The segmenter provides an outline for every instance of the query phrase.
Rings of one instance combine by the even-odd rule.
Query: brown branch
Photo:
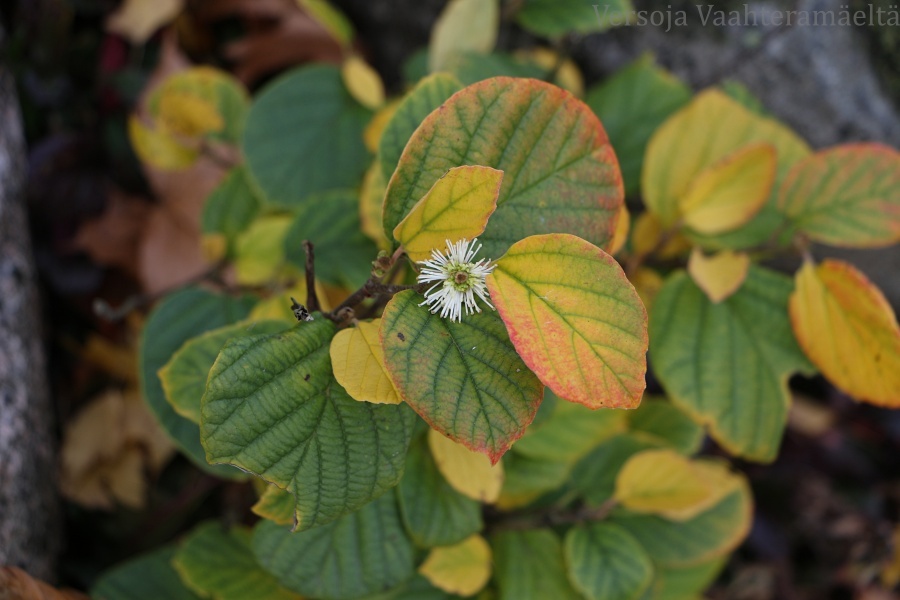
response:
[[[305,271],[307,291],[307,307],[310,312],[316,312],[321,310],[320,304],[317,295],[315,283],[315,270],[314,263],[315,259],[314,250],[314,245],[308,240],[304,240],[303,245],[306,255]]]

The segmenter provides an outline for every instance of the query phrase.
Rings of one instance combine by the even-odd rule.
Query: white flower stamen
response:
[[[468,315],[482,311],[476,302],[476,296],[493,309],[485,282],[485,277],[493,271],[496,265],[486,258],[473,262],[474,257],[481,248],[480,243],[476,248],[477,237],[470,242],[465,238],[454,244],[446,240],[446,255],[434,249],[430,260],[419,261],[423,268],[417,279],[418,283],[428,283],[435,282],[425,293],[425,300],[420,305],[428,305],[430,312],[435,313],[439,311],[442,318],[449,318],[453,321],[460,322],[464,305]]]

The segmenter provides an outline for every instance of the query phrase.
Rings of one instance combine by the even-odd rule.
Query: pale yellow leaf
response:
[[[809,146],[791,130],[779,122],[751,111],[719,90],[711,89],[698,94],[689,104],[675,113],[658,128],[648,144],[641,179],[641,185],[647,209],[657,216],[664,227],[669,228],[676,224],[680,217],[679,202],[702,172],[734,152],[754,143],[764,142],[773,146],[777,151],[778,179],[784,176],[791,166],[811,152]]]
[[[751,262],[749,256],[745,253],[726,250],[711,256],[707,257],[700,248],[694,248],[690,256],[688,264],[688,271],[695,283],[700,287],[713,303],[719,303],[738,291],[746,278]]]
[[[645,211],[639,215],[635,221],[632,233],[632,250],[635,255],[643,256],[655,253],[660,259],[671,259],[686,253],[690,250],[691,244],[685,237],[673,229],[664,229],[658,217],[649,211]]]
[[[433,548],[426,559],[419,568],[419,572],[434,586],[446,592],[468,597],[474,595],[484,587],[490,578],[492,570],[492,561],[490,545],[480,535],[476,534],[457,544]]]
[[[379,404],[398,404],[402,401],[385,370],[384,361],[384,354],[380,338],[380,318],[370,322],[359,321],[356,326],[342,330],[333,338],[330,349],[333,372],[337,381],[353,399]]]
[[[362,231],[382,250],[390,249],[390,243],[384,230],[382,219],[383,202],[386,188],[380,162],[375,160],[363,177],[360,193],[360,215]]]
[[[430,259],[433,249],[442,249],[447,241],[454,242],[464,238],[469,239],[475,238],[483,232],[491,215],[495,212],[503,178],[503,171],[481,166],[461,166],[449,170],[410,211],[408,215],[397,225],[393,232],[394,238],[401,242],[410,259],[415,262]]]
[[[161,131],[177,137],[200,137],[205,135],[222,131],[225,126],[224,119],[213,102],[198,95],[194,91],[163,85],[158,96],[157,112],[156,116]]]
[[[485,503],[493,503],[499,497],[504,478],[502,462],[492,466],[489,458],[484,454],[472,451],[432,429],[428,433],[428,443],[438,469],[452,487],[466,496]]]
[[[445,69],[450,59],[460,54],[467,53],[489,54],[494,48],[498,34],[500,15],[499,0],[450,0],[438,18],[432,30],[429,48],[429,71],[435,72]]]
[[[610,243],[609,254],[616,255],[626,244],[630,230],[631,219],[627,206],[623,203],[620,208],[615,232],[612,240]]]
[[[830,381],[856,399],[887,407],[900,407],[900,328],[891,307],[879,289],[850,264],[835,260],[826,260],[819,267],[807,261],[796,275],[796,290],[791,296],[789,306],[792,325],[797,339],[805,353]]]
[[[402,100],[398,98],[386,104],[379,109],[372,118],[363,133],[363,140],[368,150],[373,154],[377,154],[381,138],[386,126],[394,115]]]
[[[365,107],[375,111],[385,103],[385,95],[384,86],[380,76],[370,65],[357,55],[351,55],[344,62],[341,69],[341,73],[345,86],[352,97]]]
[[[705,501],[712,492],[711,488],[695,469],[690,460],[674,450],[649,450],[636,454],[625,463],[616,479],[614,498],[628,509],[637,512],[658,514],[664,511],[689,509]]]
[[[698,174],[679,201],[679,208],[683,216],[684,224],[698,232],[706,234],[717,234],[732,230],[750,221],[762,207],[770,196],[776,172],[776,150],[771,144],[755,143],[744,147],[728,155]]]
[[[105,25],[106,32],[120,35],[136,45],[143,44],[154,34],[157,29],[173,20],[181,11],[183,7],[183,0],[124,0],[117,10],[108,16]]]

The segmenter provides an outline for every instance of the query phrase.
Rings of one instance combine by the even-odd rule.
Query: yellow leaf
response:
[[[614,498],[628,509],[637,512],[658,514],[665,511],[690,509],[704,501],[711,495],[712,489],[694,468],[690,460],[672,449],[642,451],[628,460],[617,475],[615,486]]]
[[[510,339],[524,362],[558,397],[593,408],[636,408],[646,387],[647,317],[645,307],[615,259],[583,239],[569,234],[548,234],[528,237],[512,246],[486,278],[490,296],[509,332]]]
[[[174,136],[193,137],[198,137],[222,131],[225,125],[223,118],[217,111],[215,104],[209,100],[196,95],[182,89],[174,89],[164,85],[158,99],[158,110],[157,117],[160,130]]]
[[[627,241],[630,229],[631,218],[627,206],[623,203],[620,208],[615,232],[612,240],[610,243],[609,254],[616,255],[624,246]]]
[[[259,218],[237,238],[235,248],[235,272],[238,283],[245,285],[262,285],[276,278],[283,271],[285,260],[284,239],[294,219],[289,215],[279,215]]]
[[[173,20],[181,11],[183,7],[183,0],[125,0],[118,9],[107,17],[105,28],[107,32],[121,35],[136,45],[143,44],[154,34],[157,29]]]
[[[183,146],[179,141],[167,133],[147,127],[137,117],[132,115],[129,119],[128,124],[129,139],[136,154],[141,161],[153,167],[164,170],[173,170],[184,169],[190,166],[197,160],[199,153],[197,149]]]
[[[252,320],[280,320],[293,323],[297,320],[291,308],[292,304],[292,298],[296,298],[300,303],[305,303],[307,296],[307,287],[304,279],[300,279],[293,286],[286,290],[262,300],[254,306],[248,318]],[[328,299],[328,294],[324,287],[317,280],[316,285],[317,296],[323,311],[328,311],[332,308]]]
[[[388,250],[391,245],[384,230],[382,219],[383,202],[386,188],[380,162],[376,159],[367,171],[363,179],[360,194],[360,215],[362,231],[381,249]]]
[[[808,357],[830,381],[856,399],[881,406],[900,407],[900,329],[890,305],[876,286],[851,265],[838,260],[827,260],[817,267],[810,262],[805,263],[796,276],[796,290],[791,296],[789,306],[792,325],[798,341]]]
[[[717,234],[732,230],[750,221],[767,201],[771,192],[776,171],[776,153],[773,146],[763,143],[746,146],[730,154],[698,174],[679,203],[685,225],[700,233]]]
[[[215,263],[224,259],[227,254],[228,239],[223,233],[210,233],[202,235],[201,242],[201,246],[204,259],[210,263]]]
[[[632,250],[635,255],[645,256],[655,252],[662,260],[675,258],[689,251],[692,247],[690,243],[683,235],[670,231],[665,231],[658,217],[649,211],[645,211],[639,215],[635,221],[632,234]]]
[[[402,101],[402,99],[395,99],[379,109],[372,118],[363,133],[363,140],[368,150],[373,154],[377,154],[382,135],[387,125],[393,117]]]
[[[459,492],[476,500],[487,503],[494,503],[499,496],[504,478],[502,462],[492,466],[489,458],[485,454],[474,452],[451,440],[432,428],[428,433],[428,444],[438,469],[450,485]]]
[[[721,460],[704,458],[692,461],[691,465],[696,475],[703,480],[709,489],[709,493],[705,498],[691,506],[682,508],[673,507],[659,511],[659,515],[674,521],[687,521],[714,506],[727,496],[744,485],[745,483],[741,476],[731,471],[727,463]]]
[[[483,232],[491,215],[496,209],[504,172],[489,167],[477,166],[462,166],[449,170],[410,211],[408,215],[397,225],[393,232],[394,238],[402,243],[411,260],[415,262],[427,260],[431,255],[432,250],[443,248],[447,240],[454,242],[464,238],[472,239]]]
[[[379,404],[399,404],[401,400],[385,369],[384,354],[380,338],[380,318],[370,322],[359,321],[356,326],[342,330],[333,338],[330,349],[333,372],[337,381],[353,399]]]
[[[737,291],[741,286],[746,278],[751,262],[749,256],[745,253],[726,250],[709,257],[705,256],[701,248],[695,248],[691,253],[688,264],[688,271],[695,283],[700,287],[713,303],[718,303],[726,299]]]
[[[660,220],[665,229],[673,226],[681,215],[678,204],[701,173],[734,152],[754,143],[765,142],[776,148],[779,180],[794,163],[810,154],[810,147],[788,128],[776,121],[751,111],[719,90],[711,89],[699,94],[686,106],[672,115],[654,134],[647,147],[642,174],[642,188],[646,205]]]
[[[370,109],[375,110],[382,106],[385,101],[384,85],[379,74],[358,55],[351,55],[343,63],[341,72],[344,83],[350,95],[362,105]]]
[[[468,597],[474,595],[484,587],[490,578],[492,570],[490,545],[480,536],[476,534],[455,545],[433,548],[424,562],[419,568],[419,572],[434,586],[446,592]]]
[[[488,54],[494,49],[499,27],[500,13],[498,0],[451,0],[445,7],[433,27],[429,47],[429,71],[434,72],[444,70],[451,59],[459,54],[466,53]]]

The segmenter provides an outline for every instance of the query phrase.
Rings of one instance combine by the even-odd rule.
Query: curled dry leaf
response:
[[[184,0],[124,0],[116,11],[109,15],[104,26],[107,32],[120,35],[137,45],[145,43],[159,28],[173,20],[182,11]]]
[[[112,509],[116,502],[135,508],[142,507],[145,499],[146,481],[145,473],[157,473],[173,454],[173,447],[146,408],[139,395],[132,391],[109,390],[94,400],[68,423],[64,435],[61,462],[61,475],[60,488],[64,496],[77,503],[92,508]]]

